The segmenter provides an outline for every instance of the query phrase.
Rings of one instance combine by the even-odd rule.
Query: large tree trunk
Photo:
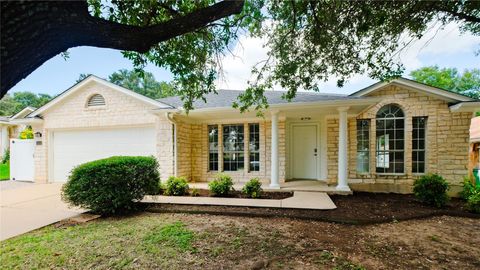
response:
[[[140,52],[146,52],[155,44],[201,28],[212,22],[230,15],[240,13],[245,2],[241,1],[223,1],[181,17],[176,18],[161,24],[145,27],[125,25],[94,17],[89,14],[86,1],[64,2],[39,1],[25,2],[1,2],[1,54],[0,65],[1,73],[0,98],[4,96],[10,88],[24,78],[49,59],[70,48],[78,46],[90,46]]]

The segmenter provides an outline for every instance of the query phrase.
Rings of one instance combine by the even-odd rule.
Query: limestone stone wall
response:
[[[355,118],[348,118],[349,170],[348,168],[349,182],[352,188],[358,190],[395,192],[406,193],[411,192],[414,180],[420,176],[412,173],[412,117],[421,116],[427,116],[426,139],[426,173],[439,173],[453,185],[452,192],[456,192],[461,184],[463,177],[467,174],[468,158],[469,126],[472,113],[453,113],[449,111],[448,103],[438,98],[426,95],[416,91],[395,86],[389,86],[384,89],[372,93],[368,96],[383,98],[381,102],[367,109]],[[396,104],[402,108],[405,114],[405,173],[398,175],[384,175],[375,173],[375,132],[376,128],[375,117],[380,108],[391,103]],[[356,172],[356,119],[371,119],[370,126],[370,173],[361,174]],[[336,182],[337,170],[338,130],[338,119],[327,119],[328,137],[328,179],[330,183]]]
[[[162,176],[173,175],[173,140],[172,125],[164,115],[155,115],[151,111],[155,107],[103,85],[92,82],[72,94],[50,109],[43,113],[43,123],[32,125],[34,132],[40,131],[43,135],[41,145],[37,145],[35,149],[35,182],[44,183],[48,181],[48,149],[50,140],[51,132],[60,129],[91,128],[100,127],[98,128],[120,127],[151,126],[156,128],[157,132],[157,155],[160,165],[160,172]],[[86,108],[88,98],[95,94],[100,94],[105,98],[106,106]]]
[[[178,131],[178,155],[179,165],[177,175],[185,177],[191,181],[201,182],[212,180],[218,172],[224,172],[232,176],[235,182],[245,182],[254,177],[258,177],[265,183],[270,183],[270,167],[271,123],[268,121],[258,121],[254,123],[259,123],[260,133],[260,171],[256,172],[250,172],[248,166],[248,155],[246,155],[244,160],[245,168],[241,171],[223,171],[222,156],[222,151],[223,147],[222,142],[222,125],[219,124],[219,171],[208,171],[208,124],[204,123],[200,124],[187,124],[183,123],[178,125],[176,129],[182,129],[182,131]],[[279,121],[279,177],[281,182],[285,182],[285,121]],[[243,122],[244,127],[245,137],[245,149],[248,149],[248,140],[249,128],[248,124],[254,122]],[[185,135],[188,131],[191,135]]]

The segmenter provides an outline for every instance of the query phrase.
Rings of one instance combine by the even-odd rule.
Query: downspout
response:
[[[173,156],[174,154],[173,161],[174,175],[176,178],[177,174],[177,124],[173,118],[173,113],[171,112],[166,112],[165,117],[166,115],[167,120],[172,124],[173,128]]]

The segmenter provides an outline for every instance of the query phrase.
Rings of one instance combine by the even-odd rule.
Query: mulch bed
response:
[[[273,191],[270,191],[266,192],[262,192],[260,198],[258,199],[278,199],[276,200],[285,199],[293,196],[293,192],[283,192],[285,191],[277,192],[279,191],[271,192]],[[231,198],[249,198],[244,194],[240,191],[233,191],[230,196],[227,197]],[[198,196],[203,197],[212,197],[212,196],[209,191],[209,190],[202,189],[198,189],[197,191]],[[191,189],[190,192],[191,194]]]
[[[178,212],[200,214],[243,216],[276,217],[283,217],[301,219],[326,221],[349,224],[371,224],[414,219],[424,218],[443,215],[480,218],[480,214],[469,213],[463,208],[464,202],[459,199],[453,198],[446,208],[440,209],[424,205],[417,200],[413,195],[370,193],[357,192],[350,196],[330,195],[338,209],[333,210],[284,209],[272,208],[239,207],[221,206],[184,205],[164,204],[147,204],[147,211],[156,212]]]

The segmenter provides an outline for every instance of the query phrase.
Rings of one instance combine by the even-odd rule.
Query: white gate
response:
[[[34,181],[34,158],[35,140],[10,139],[10,179],[20,181]]]

